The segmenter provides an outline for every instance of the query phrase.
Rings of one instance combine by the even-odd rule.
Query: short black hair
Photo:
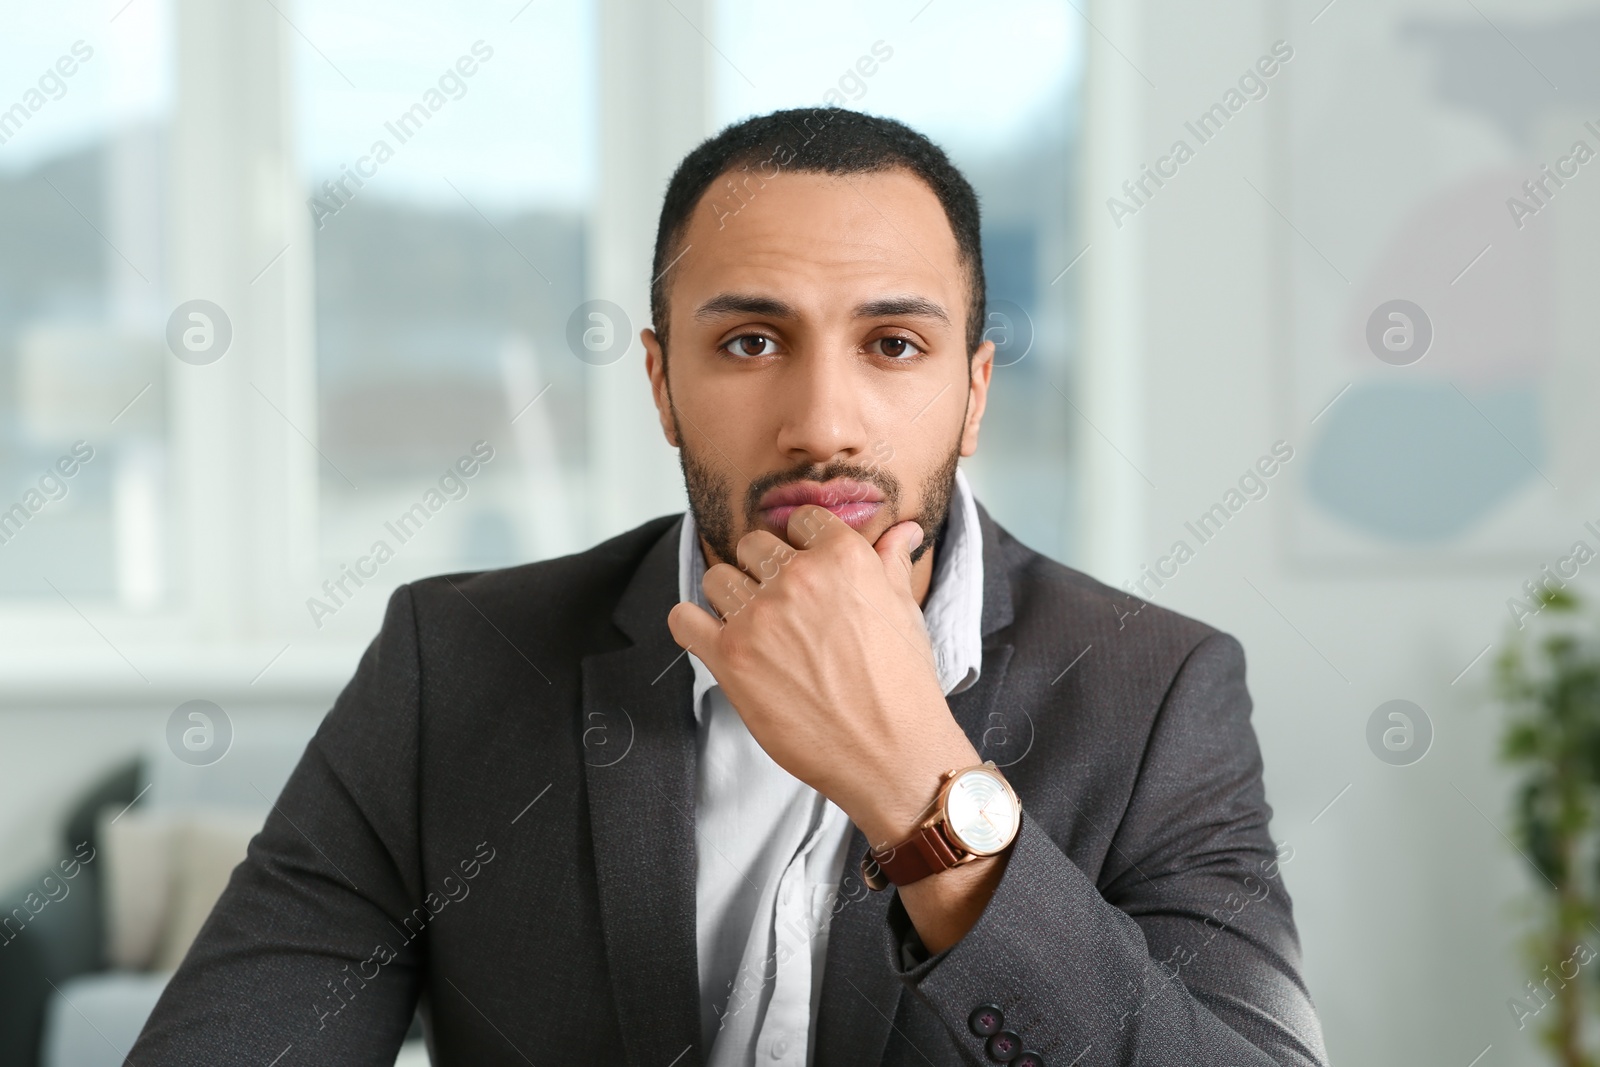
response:
[[[986,288],[982,259],[979,200],[973,188],[940,147],[924,135],[895,120],[830,106],[777,111],[739,121],[702,143],[683,159],[669,182],[659,220],[652,267],[651,314],[665,351],[667,327],[666,277],[693,212],[715,180],[727,174],[731,201],[742,206],[744,193],[752,194],[783,170],[840,175],[905,168],[926,183],[938,198],[953,232],[960,260],[968,275],[969,304],[965,321],[969,360],[982,342]],[[741,184],[735,184],[733,171],[745,174]]]

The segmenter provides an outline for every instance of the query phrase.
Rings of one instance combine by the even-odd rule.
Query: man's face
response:
[[[872,542],[897,522],[915,518],[926,535],[915,561],[930,547],[947,510],[957,457],[974,453],[992,366],[992,344],[985,342],[969,363],[965,349],[968,282],[950,226],[934,193],[911,172],[895,171],[838,176],[784,171],[762,184],[750,178],[740,207],[719,180],[697,206],[667,277],[670,354],[665,360],[655,331],[643,330],[649,372],[663,431],[680,452],[693,513],[706,543],[719,561],[734,562],[734,545],[747,532],[764,528],[787,540],[787,517],[799,503],[821,503]]]

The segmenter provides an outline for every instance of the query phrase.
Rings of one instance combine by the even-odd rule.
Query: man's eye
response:
[[[895,336],[887,336],[873,342],[879,353],[893,360],[909,359],[921,353],[921,349],[913,342],[906,338]]]
[[[742,335],[724,345],[723,349],[733,355],[745,357],[757,357],[774,354],[777,347],[776,342],[771,338],[764,335]]]

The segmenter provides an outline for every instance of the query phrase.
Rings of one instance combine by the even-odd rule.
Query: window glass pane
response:
[[[12,5],[0,46],[0,246],[7,253],[0,260],[0,599],[69,597],[75,603],[112,602],[141,611],[171,599],[173,570],[168,465],[164,332],[168,302],[164,285],[164,169],[172,103],[171,9],[166,0],[143,0],[124,11],[98,6]]]
[[[767,0],[722,0],[717,6],[716,42],[721,58],[714,62],[716,125],[776,108],[833,104],[902,120],[938,142],[973,183],[982,201],[984,255],[989,295],[985,329],[997,345],[996,368],[978,454],[962,462],[978,494],[995,518],[1032,547],[1066,560],[1073,558],[1075,519],[1074,439],[1079,429],[1070,402],[1078,336],[1076,271],[1066,270],[1083,248],[1074,207],[1083,47],[1081,19],[1066,5],[1016,0],[979,6],[916,2],[866,6],[836,0],[796,5]],[[995,56],[1004,56],[1004,76],[996,76]]]
[[[578,549],[584,536],[584,366],[565,354],[566,318],[582,298],[586,220],[596,171],[595,15],[591,5],[401,4],[338,0],[304,10],[304,35],[318,46],[296,50],[302,167],[314,229],[320,467],[320,572],[308,606],[320,625],[352,634],[369,632],[384,597],[345,577],[349,567],[383,590],[420,575],[506,565]]]

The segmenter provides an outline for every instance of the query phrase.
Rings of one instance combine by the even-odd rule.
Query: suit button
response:
[[[1013,1067],[1045,1067],[1045,1063],[1041,1055],[1030,1050],[1024,1050],[1013,1062]]]
[[[1004,1026],[1004,1017],[1000,1008],[990,1003],[976,1007],[969,1017],[969,1027],[976,1036],[987,1037],[999,1031]]]
[[[1014,1032],[1009,1030],[1001,1030],[990,1037],[987,1043],[987,1052],[991,1059],[1000,1063],[1011,1063],[1021,1052],[1020,1036]]]

